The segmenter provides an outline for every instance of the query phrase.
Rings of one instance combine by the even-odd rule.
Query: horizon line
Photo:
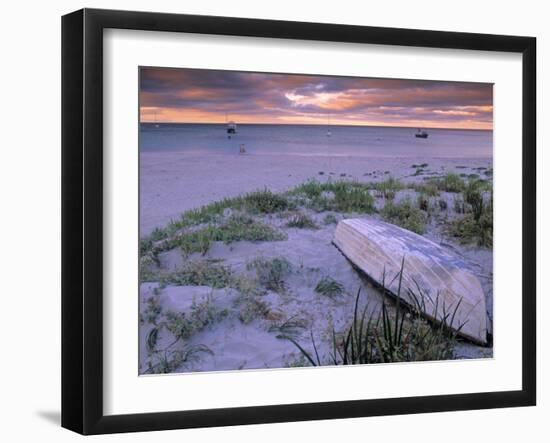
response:
[[[410,126],[408,125],[403,126],[401,125],[386,125],[364,124],[333,124],[329,125],[321,123],[258,123],[244,122],[240,123],[232,121],[238,125],[261,125],[284,126],[309,126],[332,127],[375,127],[380,128],[389,127],[393,128],[426,129],[464,130],[477,131],[493,131],[494,128],[487,129],[479,128],[447,127],[421,126],[415,125]],[[205,125],[226,125],[230,122],[181,122],[159,121],[139,121],[138,124],[182,124]]]

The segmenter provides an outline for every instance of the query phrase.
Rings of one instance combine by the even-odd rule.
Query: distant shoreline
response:
[[[236,157],[240,158],[249,157],[293,157],[316,158],[352,159],[354,158],[363,160],[368,159],[374,160],[381,159],[407,159],[415,161],[419,160],[456,161],[462,161],[467,162],[473,160],[490,161],[494,160],[492,156],[467,157],[443,156],[424,156],[412,155],[390,154],[386,155],[368,154],[363,155],[357,154],[343,154],[333,153],[329,154],[320,152],[309,153],[295,152],[258,152],[250,151],[242,155],[237,152],[215,152],[199,150],[186,150],[188,149],[176,150],[160,150],[156,151],[148,150],[140,152],[140,156],[145,156],[168,155],[172,154],[187,157],[199,157],[204,160],[209,158],[213,159],[219,157],[222,159],[229,157],[230,158]]]
[[[421,128],[429,130],[447,130],[468,131],[489,132],[493,132],[494,129],[464,128],[442,127],[418,126],[404,126],[382,125],[358,125],[349,124],[345,125],[341,124],[331,124],[329,125],[321,123],[298,124],[294,123],[253,123],[237,122],[239,126],[289,126],[312,127],[353,127],[378,128],[416,129]],[[148,121],[140,121],[139,124],[154,125],[194,125],[217,126],[225,126],[228,122],[170,122]]]

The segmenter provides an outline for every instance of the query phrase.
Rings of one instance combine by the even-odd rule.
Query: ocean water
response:
[[[416,128],[359,126],[330,126],[331,135],[327,136],[328,127],[316,125],[274,125],[244,124],[238,125],[237,133],[228,138],[223,124],[203,124],[141,123],[140,128],[140,152],[180,151],[194,153],[220,153],[233,154],[238,153],[240,144],[244,144],[247,153],[258,155],[268,155],[281,154],[301,156],[355,156],[378,157],[421,157],[468,158],[492,158],[493,148],[492,131],[436,129],[427,129],[429,136],[426,140],[414,137]]]

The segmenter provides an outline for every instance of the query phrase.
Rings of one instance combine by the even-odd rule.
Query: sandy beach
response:
[[[368,306],[373,315],[380,311],[382,295],[332,244],[336,223],[344,218],[358,216],[382,219],[385,205],[409,201],[416,202],[420,194],[413,187],[451,174],[463,184],[469,181],[491,182],[492,159],[331,156],[193,154],[173,152],[145,153],[140,156],[140,220],[141,236],[147,244],[142,255],[149,278],[143,279],[140,291],[140,311],[142,315],[140,372],[145,373],[275,368],[310,365],[293,341],[300,343],[306,351],[319,354],[323,364],[330,364],[332,340],[331,334],[344,331],[352,318],[357,291],[361,290],[361,306]],[[386,182],[390,177],[398,181],[400,188],[391,196],[372,190],[374,210],[367,214],[313,208],[299,200],[297,208],[254,214],[227,208],[213,221],[223,232],[236,216],[243,223],[275,233],[271,241],[232,240],[210,241],[203,247],[197,244],[196,232],[201,233],[213,224],[199,222],[173,230],[172,235],[163,231],[170,222],[180,220],[181,214],[221,200],[260,190],[282,194],[305,182],[330,183],[341,181],[362,184]],[[462,216],[455,211],[458,192],[438,191],[436,196],[427,198],[425,236],[463,259],[480,281],[485,293],[490,326],[492,321],[492,249],[468,242],[463,243],[446,235],[445,225]],[[492,347],[479,347],[460,339],[453,347],[453,358],[483,358],[492,356]],[[333,296],[319,289],[323,281],[331,283],[337,290]],[[310,226],[291,223],[298,213],[305,217]],[[279,276],[275,283],[262,273],[266,270]],[[178,241],[171,246],[165,246],[174,232]],[[189,237],[192,243],[180,243]],[[189,264],[198,267],[189,272]]]
[[[267,155],[195,154],[180,152],[142,152],[140,156],[140,236],[148,235],[156,227],[162,227],[185,211],[227,197],[266,188],[274,192],[285,191],[312,178],[321,181],[344,179],[366,182],[385,180],[389,176],[409,182],[421,182],[426,178],[444,175],[447,171],[459,174],[479,174],[478,168],[492,168],[492,158],[451,158],[328,156]],[[417,169],[413,165],[428,164],[420,175],[414,175]]]

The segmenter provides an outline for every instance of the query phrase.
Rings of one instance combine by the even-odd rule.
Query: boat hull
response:
[[[384,285],[392,295],[397,296],[399,283],[399,273],[403,266],[403,272],[400,296],[402,301],[420,310],[423,316],[438,323],[443,321],[453,329],[458,330],[458,335],[481,345],[487,344],[487,317],[485,296],[479,280],[460,257],[442,248],[435,243],[415,233],[381,221],[365,219],[347,219],[339,222],[334,235],[333,243],[351,262],[377,284]],[[452,314],[454,314],[453,322],[449,325]]]

